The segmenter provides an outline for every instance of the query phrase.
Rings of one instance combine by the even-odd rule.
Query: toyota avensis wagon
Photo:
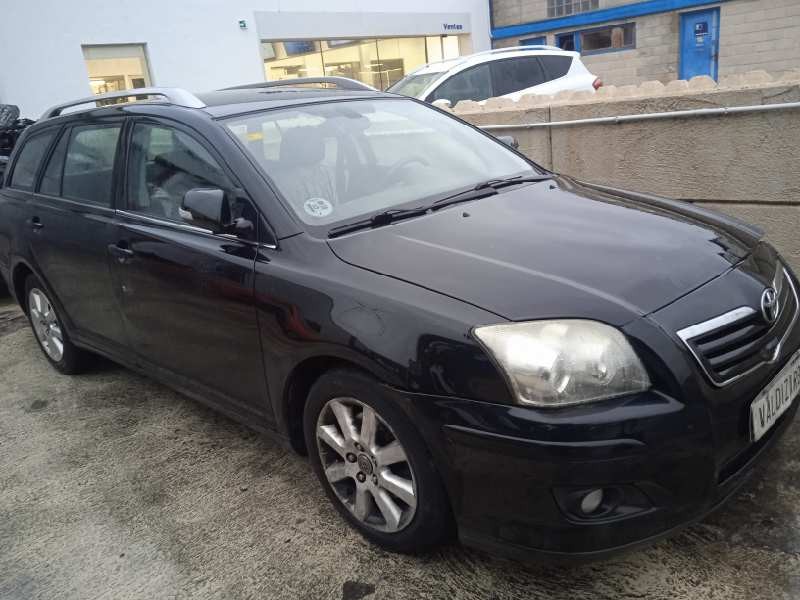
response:
[[[307,453],[329,499],[348,522],[370,540],[394,551],[415,551],[456,533],[464,543],[512,555],[596,556],[665,534],[706,514],[732,495],[791,422],[800,381],[797,279],[758,230],[732,219],[670,200],[594,186],[546,171],[493,137],[430,105],[339,80],[337,90],[264,84],[197,96],[175,89],[137,90],[137,94],[161,99],[82,110],[58,105],[23,133],[0,193],[0,271],[27,314],[45,357],[63,374],[77,373],[94,352],[147,374]]]

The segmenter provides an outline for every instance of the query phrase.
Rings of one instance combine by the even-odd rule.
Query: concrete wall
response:
[[[666,86],[657,81],[622,88],[606,87],[599,94],[566,92],[555,96],[525,96],[517,103],[504,99],[491,99],[483,106],[473,102],[461,102],[454,113],[476,124],[508,124],[510,129],[495,133],[516,135],[524,152],[542,165],[582,180],[686,200],[742,218],[762,226],[796,270],[800,269],[800,109],[715,117],[678,118],[653,121],[529,129],[514,128],[514,124],[565,121],[597,117],[719,107],[761,105],[800,101],[800,71],[788,74],[777,81],[764,71],[725,77],[719,86],[708,77],[673,82]]]
[[[23,116],[35,118],[54,103],[91,95],[89,80],[81,45],[145,44],[154,85],[183,87],[195,91],[204,91],[232,85],[265,80],[260,50],[260,38],[270,38],[270,13],[274,15],[276,25],[286,13],[307,12],[310,21],[339,13],[384,13],[384,20],[393,20],[392,13],[404,17],[409,13],[469,13],[472,45],[475,51],[489,48],[489,13],[487,0],[405,0],[401,3],[388,0],[146,0],[127,1],[85,0],[74,2],[60,0],[16,0],[4,3],[0,25],[0,102],[20,105]],[[247,20],[247,29],[240,29],[238,21]],[[377,32],[365,32],[367,38]]]
[[[720,4],[720,46],[719,71],[720,77],[759,69],[778,74],[800,67],[800,0],[729,0]],[[631,19],[627,22],[636,22],[636,49],[584,56],[583,60],[589,69],[606,83],[619,86],[656,80],[666,83],[678,78],[679,69],[680,12],[668,12]],[[547,19],[546,0],[494,0],[494,26],[498,27]],[[524,38],[542,34],[533,34],[519,37],[493,40],[494,47],[515,46]],[[547,43],[554,44],[557,34],[589,27],[574,27],[546,32]],[[601,0],[600,9],[633,2],[622,0]],[[621,23],[626,21],[609,21],[591,27]]]

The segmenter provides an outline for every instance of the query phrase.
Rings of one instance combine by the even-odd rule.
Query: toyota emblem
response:
[[[762,314],[766,322],[772,324],[777,320],[780,309],[778,295],[774,288],[770,287],[765,290],[762,294],[761,301],[761,308]]]

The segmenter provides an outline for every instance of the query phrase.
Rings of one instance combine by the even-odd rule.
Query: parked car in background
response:
[[[492,50],[422,66],[391,86],[387,91],[432,102],[447,100],[452,106],[463,100],[482,101],[492,97],[503,97],[515,100],[526,94],[553,94],[566,90],[595,90],[602,86],[601,80],[590,72],[582,62],[579,53],[567,51],[551,46],[522,46]]]
[[[160,100],[61,113],[88,100],[57,106],[22,134],[0,195],[0,273],[10,284],[48,361],[63,374],[77,373],[94,352],[148,374],[307,454],[328,497],[346,521],[370,540],[394,551],[418,551],[457,533],[462,542],[504,554],[595,557],[664,535],[709,513],[738,489],[787,428],[797,409],[800,372],[797,278],[759,230],[729,217],[668,199],[586,184],[548,171],[474,126],[419,100],[379,92],[356,81],[317,78],[347,89],[310,89],[300,79],[201,94],[162,88],[136,91]]]

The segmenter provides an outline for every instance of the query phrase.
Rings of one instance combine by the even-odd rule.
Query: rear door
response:
[[[234,216],[256,226],[259,219],[257,211],[209,145],[193,131],[159,119],[137,118],[130,125],[123,211],[118,211],[120,228],[113,250],[116,256],[114,263],[126,326],[134,350],[145,365],[164,371],[174,383],[242,416],[265,415],[267,406],[265,381],[254,301],[254,274],[257,232],[252,227],[237,234],[216,235],[194,224],[182,208],[183,195],[192,188],[218,188],[224,190]]]
[[[75,339],[114,352],[124,351],[126,338],[111,278],[108,246],[115,239],[114,200],[116,184],[115,169],[123,122],[118,117],[63,127],[49,154],[29,206],[28,235],[32,257],[45,281],[62,306]]]
[[[28,211],[30,199],[34,190],[38,173],[52,143],[60,129],[56,127],[38,131],[26,139],[20,147],[16,157],[13,172],[9,172],[5,188],[0,190],[0,276],[11,282],[11,258],[16,254],[24,253],[28,245],[27,237],[31,228]]]

